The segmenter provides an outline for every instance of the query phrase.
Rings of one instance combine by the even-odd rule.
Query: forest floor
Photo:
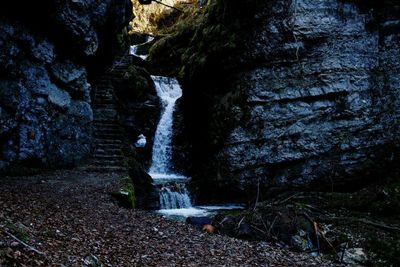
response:
[[[92,173],[72,170],[50,172],[45,174],[23,177],[0,177],[0,266],[261,266],[333,266],[330,262],[324,261],[318,257],[311,257],[306,254],[292,252],[265,242],[251,242],[220,235],[208,234],[182,222],[172,221],[154,213],[145,211],[120,208],[110,193],[119,187],[120,176],[116,174]]]

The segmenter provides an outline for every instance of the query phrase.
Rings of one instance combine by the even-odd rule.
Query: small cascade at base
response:
[[[180,183],[176,183],[172,185],[165,185],[161,187],[160,192],[160,205],[161,209],[175,209],[188,208],[192,207],[192,204],[189,195],[188,191],[186,188],[185,184]]]

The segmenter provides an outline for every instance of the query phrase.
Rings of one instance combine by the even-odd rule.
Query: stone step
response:
[[[117,127],[122,129],[120,124],[117,122],[112,121],[108,122],[106,121],[95,121],[97,122],[93,122],[94,126],[101,127],[114,127],[118,128]]]
[[[93,105],[102,104],[115,104],[115,101],[113,100],[108,100],[104,101],[104,100],[95,99],[94,103],[93,104]]]
[[[107,92],[112,91],[112,88],[111,83],[108,85],[98,85],[94,88],[96,88],[95,90],[96,94],[98,92]]]
[[[96,148],[94,152],[95,156],[98,155],[114,155],[121,156],[122,154],[122,150],[119,148]]]
[[[110,104],[112,103],[113,104],[115,103],[115,99],[112,97],[106,97],[108,98],[100,97],[95,97],[95,103],[100,103],[98,102],[104,103],[106,102]]]
[[[112,96],[113,94],[113,92],[111,90],[107,91],[109,90],[105,91],[107,90],[103,91],[96,91],[95,95],[98,96]]]
[[[99,80],[98,78],[96,85],[103,84],[108,84],[109,82],[109,78],[113,76],[110,75],[109,74],[102,76]]]
[[[96,145],[114,144],[117,144],[121,145],[122,143],[123,142],[119,139],[108,139],[100,138],[96,138],[95,143],[96,141]]]
[[[118,129],[108,128],[109,129],[99,128],[95,128],[95,132],[94,135],[95,137],[100,136],[123,136],[123,134],[122,130]]]
[[[111,115],[107,114],[109,115],[102,115],[96,116],[95,114],[94,119],[97,120],[112,121],[116,120],[117,116],[115,115]]]
[[[90,164],[93,166],[110,166],[121,167],[125,167],[124,163],[120,160],[115,161],[109,160],[95,160]]]
[[[96,89],[98,89],[95,91],[108,91],[113,89],[112,84],[112,82],[111,77],[107,82],[103,82],[96,85]]]
[[[93,125],[97,132],[98,131],[103,131],[101,130],[110,131],[117,131],[122,132],[123,130],[120,125],[116,124],[95,124]]]
[[[102,120],[104,119],[93,121],[93,125],[96,126],[102,126],[107,127],[105,126],[111,127],[113,126],[118,127],[116,126],[121,127],[119,123],[114,119],[115,120]]]
[[[111,96],[95,96],[95,99],[98,101],[112,101],[115,99]]]
[[[115,100],[113,99],[108,99],[98,98],[93,99],[95,100],[93,104],[94,105],[101,104],[105,105],[104,104],[112,105],[110,104],[115,104]]]
[[[107,155],[111,154],[112,155],[122,155],[122,150],[120,145],[116,146],[96,146],[95,151],[94,149],[94,154],[103,154],[107,153]]]
[[[115,101],[113,100],[101,101],[101,99],[95,99],[95,103],[93,103],[93,106],[98,106],[100,105],[105,106],[109,106],[113,108],[111,109],[115,109]]]
[[[91,172],[108,172],[123,173],[127,172],[127,168],[126,167],[114,166],[90,166],[86,168],[86,171]]]
[[[108,105],[113,104],[113,105],[115,104],[115,100],[113,99],[107,99],[95,98],[93,104],[93,105],[104,104],[102,105],[106,104],[110,104]]]
[[[93,158],[97,160],[111,161],[114,162],[122,162],[124,158],[124,156],[122,155],[109,155],[99,154],[95,154]]]
[[[100,150],[107,151],[111,151],[115,152],[122,151],[121,149],[121,145],[119,144],[97,144],[95,147],[95,153],[97,150],[102,151]]]
[[[115,105],[111,104],[96,104],[94,105],[93,106],[93,110],[108,108],[110,109],[114,109],[116,108]]]
[[[123,134],[109,133],[106,133],[102,134],[94,134],[94,136],[97,140],[101,141],[99,140],[122,140],[123,136]]]
[[[96,87],[95,91],[94,92],[95,94],[100,93],[112,93],[113,89],[111,86],[102,86],[100,87]]]
[[[95,124],[114,124],[119,125],[119,124],[118,120],[114,119],[110,120],[109,119],[97,118],[99,119],[94,119],[93,122]]]
[[[98,104],[99,102],[103,103],[103,101],[113,101],[106,104],[111,104],[115,103],[115,100],[113,96],[95,96],[95,99]]]

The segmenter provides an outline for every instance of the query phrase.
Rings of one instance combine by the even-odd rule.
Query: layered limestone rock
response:
[[[131,19],[131,3],[127,1],[78,1],[66,1],[50,0],[37,3],[26,3],[23,8],[16,2],[6,1],[0,5],[0,126],[0,170],[4,171],[14,164],[23,164],[46,167],[63,167],[76,165],[90,153],[91,143],[91,122],[93,118],[92,109],[90,104],[91,86],[88,80],[88,66],[98,61],[100,55],[111,54],[115,46],[110,40],[116,39],[118,34]]]
[[[230,10],[236,9],[232,1],[227,1],[225,8],[227,18],[221,21],[220,29],[209,27],[206,22],[203,29],[198,29],[192,43],[192,51],[199,51],[187,56],[184,72],[185,84],[184,98],[188,120],[194,138],[195,188],[210,196],[210,191],[214,191],[217,198],[223,192],[232,196],[239,194],[253,194],[259,184],[262,189],[277,187],[281,188],[312,185],[339,190],[351,190],[348,186],[371,179],[379,179],[382,172],[390,169],[399,150],[400,76],[400,5],[392,0],[381,3],[358,3],[358,1],[306,0],[285,1],[276,0],[265,2],[253,15],[254,22],[241,31],[241,40],[234,43],[242,46],[240,55],[234,52],[221,64],[205,52],[215,49],[201,40],[213,35],[213,31],[232,31],[240,26],[241,17],[230,18]],[[194,101],[200,101],[203,107],[201,115],[196,114],[198,106]],[[224,44],[230,47],[227,38]],[[229,68],[225,63],[230,61]]]

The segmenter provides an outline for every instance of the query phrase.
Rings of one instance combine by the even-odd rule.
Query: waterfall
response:
[[[182,91],[177,79],[158,76],[152,76],[156,89],[157,94],[161,100],[163,109],[161,117],[156,130],[152,152],[152,159],[149,173],[152,178],[159,181],[160,189],[160,201],[161,209],[179,209],[192,207],[188,191],[185,186],[185,182],[189,179],[187,177],[178,174],[173,171],[172,156],[173,119],[173,115],[176,101],[182,96]]]
[[[144,60],[146,60],[148,56],[149,55],[138,54],[138,48],[141,46],[143,46],[153,41],[155,37],[147,36],[145,42],[135,45],[130,46],[129,53],[129,54],[142,58]]]
[[[159,213],[171,217],[203,216],[214,213],[219,210],[241,209],[242,205],[226,205],[193,207],[191,201],[189,193],[186,187],[189,178],[178,173],[174,169],[172,158],[173,116],[176,102],[182,95],[182,91],[177,79],[158,76],[151,76],[155,86],[157,94],[162,103],[162,114],[156,130],[152,151],[152,158],[149,173],[153,179],[155,184],[159,189],[160,208]],[[142,44],[131,47],[131,54],[146,59],[146,55],[137,55],[137,47],[144,44]]]
[[[160,205],[162,209],[174,209],[187,208],[192,206],[188,192],[184,184],[180,183],[181,184],[175,184],[175,188],[173,187],[167,186],[163,186],[160,191]]]
[[[172,146],[173,124],[173,114],[176,101],[183,95],[179,84],[176,79],[157,76],[151,76],[155,84],[157,93],[162,102],[163,112],[157,127],[152,152],[152,163],[150,169],[150,174],[154,179],[161,178],[175,178],[184,177],[172,173]]]

